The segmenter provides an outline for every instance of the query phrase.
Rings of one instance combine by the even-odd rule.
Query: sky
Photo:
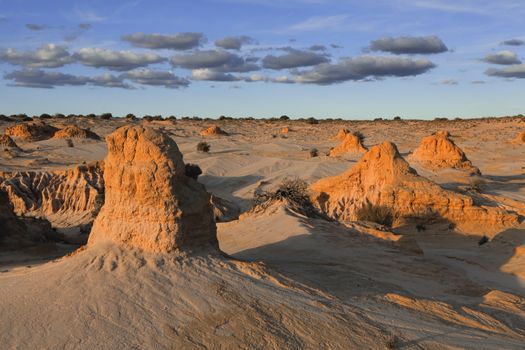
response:
[[[0,0],[0,114],[102,113],[148,115],[217,117],[221,115],[236,117],[272,117],[276,116],[359,119],[403,117],[403,118],[472,117],[525,114],[525,2],[521,0],[231,0],[154,1],[72,0],[39,1],[18,0]]]

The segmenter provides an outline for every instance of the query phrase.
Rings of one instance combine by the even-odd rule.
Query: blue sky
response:
[[[0,0],[0,113],[94,113],[111,112],[118,115],[126,113],[213,117],[221,115],[264,117],[287,115],[294,117],[327,117],[357,119],[400,116],[408,118],[467,117],[525,113],[525,28],[523,24],[525,4],[522,0],[380,0],[367,2],[351,0],[295,0],[93,1],[48,1]]]

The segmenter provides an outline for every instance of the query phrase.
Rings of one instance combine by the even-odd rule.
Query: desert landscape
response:
[[[46,115],[41,117],[9,116],[1,117],[0,190],[1,219],[0,284],[1,343],[3,348],[170,349],[175,348],[404,349],[521,349],[525,343],[525,258],[524,117],[445,120],[383,120],[365,121],[274,118],[270,119],[221,119]]]

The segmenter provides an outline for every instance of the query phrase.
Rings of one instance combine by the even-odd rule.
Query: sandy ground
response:
[[[78,247],[64,246],[0,253],[0,311],[3,325],[0,340],[9,348],[357,348],[383,349],[395,337],[396,348],[450,349],[521,349],[525,339],[525,226],[498,232],[488,245],[478,246],[479,237],[448,230],[440,224],[428,225],[423,233],[410,226],[397,228],[394,232],[418,243],[419,251],[374,234],[361,223],[351,227],[318,219],[310,219],[276,204],[264,213],[242,215],[240,220],[218,224],[218,236],[221,250],[236,258],[261,265],[214,258],[190,257],[186,262],[172,256],[159,265],[157,257],[140,258],[137,254],[110,247],[105,252],[84,251],[57,261],[46,262]],[[163,128],[177,141],[186,162],[198,164],[204,170],[199,179],[211,193],[235,203],[243,213],[250,208],[254,190],[260,186],[274,186],[286,177],[299,177],[311,183],[323,177],[336,175],[351,167],[359,157],[330,158],[325,154],[339,142],[331,140],[340,128],[363,132],[366,147],[387,140],[395,142],[405,159],[423,137],[440,130],[448,130],[456,143],[483,175],[475,178],[456,170],[431,171],[415,163],[410,163],[420,174],[452,190],[463,191],[474,183],[480,184],[479,201],[488,201],[525,215],[525,146],[510,143],[519,131],[525,130],[525,121],[505,119],[438,122],[406,121],[372,122],[333,122],[314,125],[290,121],[167,121],[146,123],[154,127]],[[64,139],[30,142],[16,141],[22,150],[14,157],[0,151],[0,171],[49,170],[60,169],[105,158],[105,141],[73,140],[75,147],[67,147]],[[55,126],[71,122],[105,136],[128,120],[49,120]],[[198,132],[212,125],[218,125],[230,135],[204,138],[212,146],[209,154],[196,152],[196,144],[204,139]],[[269,309],[273,318],[258,320],[260,308]],[[323,333],[334,340],[330,343],[312,340]],[[274,335],[266,339],[257,332],[262,323],[265,331]],[[317,147],[321,156],[310,158],[309,150]],[[301,325],[286,322],[301,317],[305,320]],[[288,125],[292,131],[283,136],[279,130]],[[1,122],[0,132],[10,124]]]

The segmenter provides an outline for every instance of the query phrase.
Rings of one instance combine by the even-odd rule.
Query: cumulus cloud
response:
[[[41,88],[45,88],[49,89],[61,86],[79,86],[90,85],[104,87],[108,87],[130,89],[134,87],[124,82],[122,78],[109,74],[105,74],[101,76],[91,77],[79,76],[57,72],[51,72],[38,69],[24,69],[11,72],[4,75],[4,79],[13,81],[12,86],[20,87]]]
[[[218,71],[211,69],[205,68],[203,69],[197,69],[192,71],[192,79],[196,80],[207,81],[215,81],[222,82],[237,81],[242,79],[231,74]]]
[[[121,88],[128,89],[133,89],[133,87],[124,81],[122,76],[116,76],[112,74],[107,73],[100,76],[94,77],[89,79],[89,82],[91,85],[103,87]]]
[[[159,71],[148,69],[137,69],[122,74],[121,77],[130,80],[135,83],[143,85],[157,86],[161,86],[174,89],[188,86],[190,82],[184,78],[178,77],[170,71]]]
[[[486,55],[483,61],[490,63],[502,65],[509,65],[520,64],[521,62],[515,53],[511,51],[502,51],[495,53]]]
[[[29,23],[25,25],[26,28],[33,31],[40,31],[48,28],[44,25],[34,24]]]
[[[12,85],[20,87],[47,88],[53,88],[56,86],[61,86],[74,85],[72,86],[85,85],[88,83],[89,79],[85,77],[78,76],[56,72],[49,72],[38,69],[26,69],[22,70],[14,71],[4,75],[4,79],[11,80],[14,82]]]
[[[114,51],[106,49],[96,48],[82,48],[76,52],[73,56],[75,59],[84,65],[99,68],[106,68],[118,71],[124,71],[146,66],[150,64],[159,63],[165,61],[166,59],[158,55],[150,53],[137,53],[130,51]]]
[[[440,38],[436,36],[414,37],[405,36],[403,37],[385,37],[371,42],[370,50],[377,51],[387,52],[395,54],[434,54],[448,51],[447,47]]]
[[[326,85],[348,81],[353,81],[366,80],[372,78],[376,79],[384,77],[399,77],[416,76],[427,72],[437,66],[430,61],[425,59],[413,59],[397,57],[386,57],[362,56],[360,57],[345,59],[336,64],[322,64],[308,71],[297,71],[293,72],[295,81],[300,83]]]
[[[196,51],[189,54],[172,56],[171,63],[174,66],[189,69],[199,69],[212,68],[218,72],[247,72],[259,70],[260,68],[255,62],[259,59],[253,58],[248,58],[246,59],[225,50],[220,49],[216,50],[210,50]]]
[[[11,48],[0,51],[0,61],[6,62],[15,65],[19,65],[31,68],[52,68],[61,67],[74,61],[70,54],[67,50],[66,47],[53,44],[46,44],[34,51],[19,51]]]
[[[520,39],[510,39],[502,42],[501,45],[512,46],[521,46],[525,45],[525,41],[524,41]]]
[[[302,67],[313,66],[323,63],[330,62],[325,54],[321,54],[309,51],[305,51],[289,48],[287,48],[288,53],[280,56],[268,55],[263,58],[262,63],[264,68],[278,70]]]
[[[220,47],[225,49],[240,50],[243,45],[245,44],[249,44],[254,42],[252,38],[248,36],[229,36],[215,41],[215,46]]]
[[[518,65],[513,65],[500,69],[493,68],[489,69],[484,73],[489,76],[490,76],[506,78],[525,78],[525,64],[516,64]]]
[[[204,37],[202,33],[190,32],[179,33],[171,35],[153,34],[148,34],[141,32],[122,36],[122,40],[129,42],[134,46],[143,48],[158,49],[186,50],[195,48],[200,46],[204,40]]]

